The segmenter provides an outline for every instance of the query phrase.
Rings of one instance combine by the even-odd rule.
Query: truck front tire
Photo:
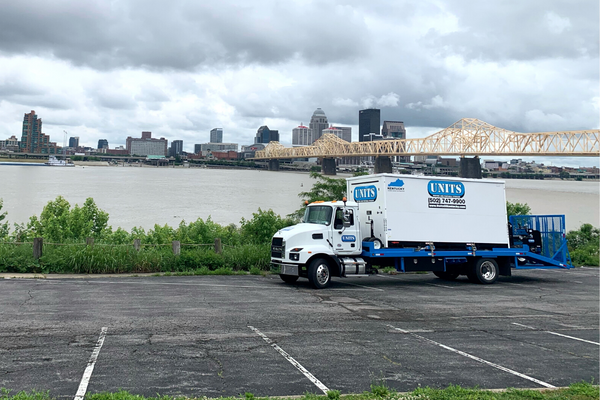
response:
[[[480,258],[473,265],[472,269],[467,275],[470,281],[477,283],[486,284],[491,284],[495,282],[498,278],[499,270],[497,262],[493,259]]]
[[[299,277],[297,276],[290,275],[286,275],[280,274],[279,276],[284,282],[289,284],[294,283],[297,281]]]
[[[310,282],[315,288],[320,289],[328,287],[331,281],[331,269],[329,263],[326,259],[320,258],[316,258],[310,263],[308,271],[308,278]]]

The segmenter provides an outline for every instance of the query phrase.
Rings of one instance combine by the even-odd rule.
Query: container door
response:
[[[344,216],[344,209],[341,207],[337,207],[335,211],[335,216],[333,226],[333,245],[335,253],[343,255],[346,254],[357,254],[361,252],[361,239],[358,230],[358,225],[356,222],[355,210],[351,208],[346,208],[346,213]]]

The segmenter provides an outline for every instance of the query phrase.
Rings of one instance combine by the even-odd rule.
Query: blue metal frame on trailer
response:
[[[565,233],[565,215],[555,215],[531,216],[510,216],[511,230],[511,235],[519,239],[513,244],[517,247],[503,248],[494,248],[490,250],[474,250],[469,246],[465,250],[443,251],[437,251],[429,246],[421,248],[392,248],[374,249],[374,242],[362,242],[363,249],[362,256],[371,260],[374,265],[377,258],[393,258],[396,271],[405,272],[404,258],[443,258],[445,272],[447,264],[454,264],[465,263],[471,257],[494,258],[502,257],[514,259],[514,269],[569,269],[573,268],[567,246],[567,241]],[[532,235],[539,233],[539,240],[542,246],[537,246],[533,249],[529,246],[534,240]]]

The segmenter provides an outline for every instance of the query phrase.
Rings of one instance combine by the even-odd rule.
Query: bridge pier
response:
[[[482,179],[482,174],[481,165],[479,157],[476,156],[473,158],[460,157],[459,176],[463,178],[469,178]]]
[[[268,162],[268,170],[271,171],[279,171],[279,160],[277,159],[270,159]]]
[[[322,172],[323,175],[336,175],[336,162],[335,158],[322,158],[321,160]]]
[[[391,158],[388,156],[377,156],[375,157],[374,168],[374,172],[375,174],[382,173],[391,173],[393,172],[393,168]]]

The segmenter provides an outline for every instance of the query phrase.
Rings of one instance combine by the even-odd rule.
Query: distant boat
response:
[[[59,167],[74,167],[75,165],[76,164],[70,163],[69,163],[65,160],[60,160],[55,157],[56,156],[50,155],[49,157],[49,161],[44,164],[48,166]]]

